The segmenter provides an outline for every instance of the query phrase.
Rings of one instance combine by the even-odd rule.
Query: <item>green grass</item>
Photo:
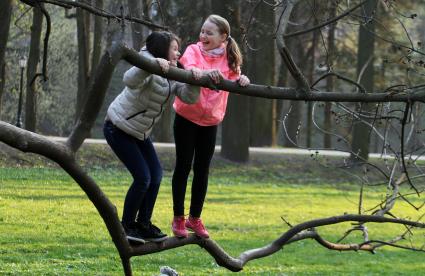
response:
[[[0,168],[0,275],[122,275],[122,268],[117,253],[102,221],[91,203],[81,189],[62,171],[52,168]],[[333,185],[321,184],[314,178],[311,183],[291,180],[297,179],[295,174],[285,179],[277,174],[266,175],[262,170],[250,170],[233,165],[215,167],[212,171],[203,217],[212,237],[231,255],[236,256],[246,250],[266,245],[288,229],[281,216],[294,225],[311,219],[357,212],[358,186],[348,183],[341,183]],[[425,254],[389,247],[380,248],[375,255],[365,252],[340,252],[327,250],[310,239],[285,246],[280,252],[268,257],[249,262],[239,275],[423,275],[425,268]],[[134,275],[158,275],[160,266],[167,265],[173,267],[182,275],[229,275],[234,274],[217,265],[212,257],[199,247],[193,245],[151,255],[132,258]],[[104,169],[91,169],[91,174],[121,213],[123,201],[130,179],[126,171],[114,168]],[[164,177],[154,214],[154,222],[168,233],[172,214],[170,175],[169,170]],[[404,231],[402,226],[369,224],[370,238],[387,240]],[[324,227],[319,230],[326,238],[335,241],[351,226],[348,222],[340,225]],[[424,211],[416,212],[406,204],[399,203],[393,213],[398,216],[416,218]],[[384,195],[381,191],[369,189],[365,201],[365,207],[372,207]],[[419,245],[424,244],[424,231],[416,231],[413,242]],[[359,233],[348,240],[359,241]],[[412,198],[412,202],[419,204],[424,200]]]

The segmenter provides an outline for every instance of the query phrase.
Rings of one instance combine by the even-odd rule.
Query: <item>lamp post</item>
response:
[[[20,86],[19,99],[18,106],[17,121],[16,126],[18,127],[22,127],[22,110],[23,92],[23,78],[24,70],[27,64],[27,61],[25,57],[22,57],[19,61],[19,66],[21,70],[20,73]]]

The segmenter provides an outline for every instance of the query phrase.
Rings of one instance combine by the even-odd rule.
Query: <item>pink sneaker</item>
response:
[[[188,238],[188,232],[185,227],[185,220],[184,216],[180,216],[178,217],[174,217],[172,223],[172,231],[176,237]]]
[[[186,220],[185,224],[186,228],[190,229],[191,230],[198,236],[204,238],[209,238],[209,234],[202,222],[203,221],[199,218],[195,218],[189,217],[190,218]]]

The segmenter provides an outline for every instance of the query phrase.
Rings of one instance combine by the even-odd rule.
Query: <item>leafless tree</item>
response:
[[[335,72],[325,74],[311,85],[293,59],[284,40],[303,32],[288,34],[285,31],[292,11],[297,0],[277,2],[276,6],[282,14],[276,37],[279,52],[289,72],[295,81],[295,87],[278,87],[252,84],[247,87],[240,87],[237,83],[225,80],[216,86],[207,76],[199,80],[194,80],[191,73],[174,67],[167,73],[163,73],[156,62],[142,57],[134,50],[121,43],[116,43],[104,53],[93,78],[93,82],[87,92],[87,99],[72,131],[65,143],[53,142],[45,137],[16,127],[4,122],[0,122],[0,141],[24,152],[31,152],[47,157],[55,162],[74,179],[97,209],[107,228],[120,257],[126,275],[132,275],[130,257],[146,255],[190,244],[196,244],[203,248],[215,259],[218,264],[232,271],[240,271],[248,261],[271,255],[290,243],[311,238],[330,250],[364,250],[372,252],[380,246],[394,246],[417,251],[425,251],[419,247],[398,245],[399,241],[414,233],[414,228],[425,228],[423,221],[423,214],[411,219],[404,219],[390,212],[398,201],[406,201],[417,210],[421,210],[425,203],[416,206],[409,198],[423,194],[423,188],[416,185],[418,179],[422,179],[424,175],[422,167],[416,162],[417,152],[405,152],[405,143],[410,139],[409,128],[412,121],[411,107],[415,104],[422,104],[425,100],[425,85],[393,87],[372,94],[366,93],[360,84]],[[211,239],[202,239],[192,235],[185,239],[169,238],[161,243],[149,243],[138,246],[131,246],[126,238],[115,207],[96,183],[77,162],[75,156],[81,145],[88,136],[101,107],[114,69],[120,60],[124,60],[133,65],[155,74],[179,81],[216,89],[224,90],[242,95],[274,99],[319,102],[331,102],[338,110],[336,117],[340,120],[356,119],[369,124],[373,131],[377,132],[385,145],[383,155],[388,158],[384,168],[364,160],[364,165],[370,170],[377,170],[381,175],[381,182],[371,183],[363,179],[360,192],[358,214],[349,214],[311,220],[295,225],[288,223],[290,229],[263,247],[242,252],[239,257],[232,257]],[[372,239],[366,228],[367,223],[400,224],[406,226],[406,231],[388,241]],[[319,234],[319,227],[348,221],[356,224],[338,241],[332,243]],[[328,77],[335,77],[356,88],[359,92],[331,91],[324,92],[315,90],[317,82]],[[387,191],[387,196],[370,209],[366,209],[363,203],[363,194],[367,185],[382,185]],[[22,0],[25,4],[46,3],[60,5],[68,8],[78,6],[100,16],[111,16],[107,13],[80,2],[52,0]],[[373,114],[359,112],[347,106],[346,102],[377,103],[380,109]],[[357,8],[365,4],[367,0],[361,2],[334,18],[318,25],[316,29],[330,24]],[[346,243],[342,240],[355,231],[361,231],[364,239],[357,243]],[[387,136],[392,129],[397,129],[399,133],[397,149],[392,146]],[[389,125],[383,133],[370,123],[371,119],[384,121]],[[400,187],[407,184],[411,191],[402,191]],[[392,109],[393,105],[400,105],[405,108],[401,110]],[[121,21],[132,17],[121,15]],[[154,24],[139,20],[149,26]],[[339,137],[344,143],[345,137]]]

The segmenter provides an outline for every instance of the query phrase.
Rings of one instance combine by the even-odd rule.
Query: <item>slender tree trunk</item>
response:
[[[2,100],[4,91],[5,83],[5,79],[6,67],[5,58],[6,48],[8,37],[10,25],[12,9],[12,0],[2,0],[0,3],[0,61],[0,118],[2,111]]]
[[[284,133],[282,121],[285,115],[284,113],[285,109],[284,107],[286,102],[288,101],[281,100],[277,100],[276,114],[278,114],[278,117],[276,121],[277,131],[277,144],[282,146],[284,145],[285,137],[285,133]],[[287,86],[288,80],[288,71],[283,61],[280,65],[279,70],[279,75],[277,85],[279,87],[283,87]]]
[[[249,160],[249,101],[248,97],[231,94],[229,96],[226,114],[225,118],[222,124],[222,130],[221,155],[227,159],[238,162],[245,162]],[[232,27],[231,34],[239,44],[239,46],[243,46],[240,42],[241,34],[240,30],[241,22],[241,5],[240,1],[232,1],[232,5],[228,4],[225,6],[226,1],[221,1],[223,5],[218,5],[214,1],[213,12],[223,16],[228,19]],[[228,7],[220,11],[216,9],[220,7]],[[244,52],[243,48],[240,50]]]
[[[141,49],[143,41],[143,26],[140,24],[135,23],[131,23],[131,29],[132,43],[133,47],[137,52]],[[132,17],[141,18],[143,13],[144,4],[145,0],[127,0],[128,5],[129,13]]]
[[[274,11],[269,5],[261,4],[257,9],[255,16],[259,23],[254,25],[248,36],[248,41],[252,47],[259,50],[248,51],[247,58],[248,75],[253,83],[259,83],[267,85],[275,85],[275,44],[272,40],[272,33],[275,28]],[[250,98],[250,146],[270,146],[272,142],[273,108],[272,101],[267,99],[255,98]]]
[[[331,135],[329,134],[331,131],[331,110],[332,104],[326,101],[324,111],[324,128],[325,132],[323,138],[323,142],[324,148],[331,148],[332,144]],[[327,42],[328,46],[328,61],[327,61],[329,68],[333,68],[336,51],[335,42],[335,33],[337,22],[336,22],[329,25]],[[337,3],[331,1],[329,5],[330,5],[329,10],[329,18],[334,18],[336,15],[336,10],[338,5],[338,1]],[[326,81],[326,87],[327,91],[334,91],[334,77],[329,77]]]
[[[43,20],[43,15],[40,8],[36,7],[33,8],[33,20],[31,30],[31,39],[29,55],[28,60],[28,65],[26,73],[27,79],[26,91],[25,112],[25,129],[35,132],[36,128],[37,106],[37,80],[33,81],[34,77],[37,73],[37,71],[40,55],[40,47],[42,30]]]
[[[300,127],[306,127],[301,125],[302,120],[303,122],[302,110],[303,110],[301,101],[290,100],[288,110],[284,111],[285,112],[284,116],[285,119],[283,123],[286,130],[284,142],[284,146],[289,147],[295,147],[300,145],[299,134]],[[301,37],[296,37],[286,42],[288,49],[292,55],[295,63],[300,68],[306,68],[307,63],[308,59],[307,49],[298,46],[303,45],[307,42],[303,41]],[[299,18],[303,17],[308,4],[303,1],[298,2],[294,1],[297,2],[292,13],[291,14],[291,18]],[[288,32],[297,31],[301,26],[294,25],[288,25]],[[297,82],[291,77],[288,81],[289,86],[298,86]]]
[[[77,7],[76,12],[77,27],[78,47],[78,87],[77,94],[76,107],[75,120],[79,117],[82,107],[86,99],[86,90],[88,86],[89,78],[89,54],[90,50],[89,25],[87,25],[87,13],[83,10]]]
[[[358,74],[360,84],[365,88],[368,93],[372,93],[374,89],[374,57],[373,59],[374,51],[375,36],[374,38],[375,21],[369,17],[376,15],[377,0],[366,2],[364,7],[365,23],[360,25],[359,29],[357,67],[357,76]],[[352,162],[362,161],[361,159],[368,160],[371,129],[367,124],[360,121],[356,121],[353,128],[351,147],[352,152],[351,157]],[[370,104],[360,104],[359,111],[366,112],[370,111]]]
[[[306,77],[307,77],[310,83],[312,83],[314,78],[315,60],[317,44],[319,36],[319,35],[318,31],[314,31],[313,34],[312,44],[310,49],[309,52],[310,60],[308,66],[308,73]],[[307,126],[306,141],[306,145],[309,149],[312,146],[313,130],[312,110],[313,104],[312,102],[308,102],[307,107],[307,115],[306,122]],[[317,24],[317,20],[314,20],[315,24]]]
[[[98,16],[94,16],[93,21],[94,21],[93,40],[93,50],[92,59],[91,63],[92,71],[96,68],[100,60],[100,58],[102,50],[102,40],[104,29],[104,25],[103,20],[102,18]],[[94,0],[94,5],[99,9],[103,9],[104,7],[104,1],[102,0]],[[95,74],[90,74],[93,75]]]

